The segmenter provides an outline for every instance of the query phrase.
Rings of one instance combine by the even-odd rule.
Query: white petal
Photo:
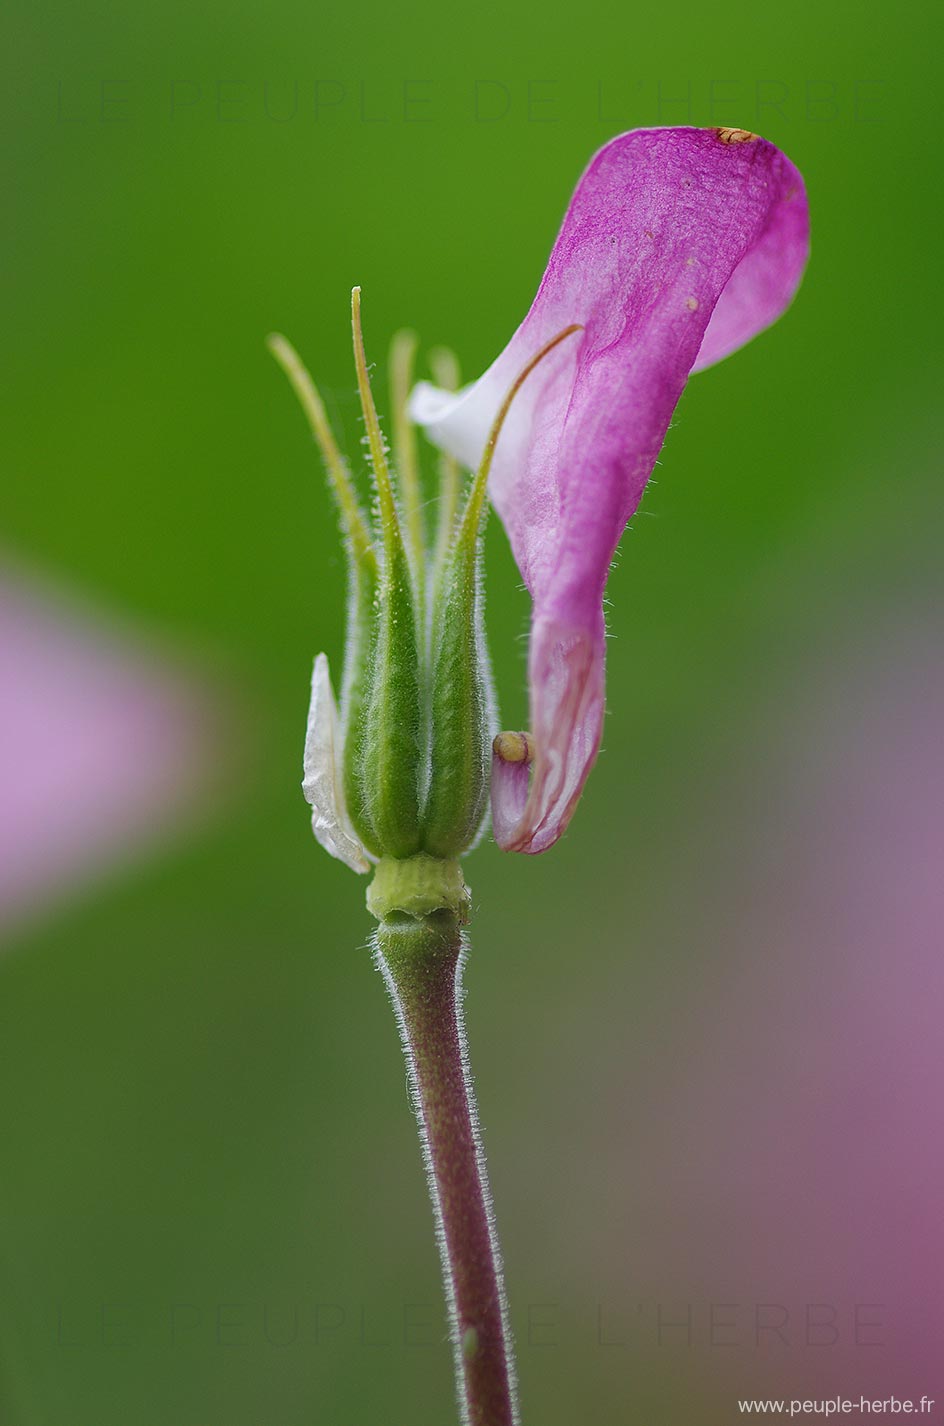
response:
[[[411,393],[408,409],[411,420],[425,429],[430,440],[470,469],[477,469],[488,436],[504,395],[504,390],[489,371],[481,380],[457,393],[446,391],[425,382],[418,383]]]
[[[313,809],[312,822],[314,834],[324,849],[359,874],[370,870],[367,854],[351,824],[345,803],[340,759],[338,711],[331,683],[327,657],[322,653],[315,659],[304,756],[303,794]]]

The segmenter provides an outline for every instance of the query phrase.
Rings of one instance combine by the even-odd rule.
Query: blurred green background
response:
[[[803,0],[742,14],[684,2],[671,8],[375,5],[61,5],[13,0],[6,19],[2,548],[151,642],[208,688],[220,748],[212,801],[158,852],[18,927],[1,955],[0,1420],[7,1426],[431,1426],[451,1420],[451,1372],[429,1216],[393,1021],[369,959],[362,883],[315,847],[298,787],[311,658],[322,647],[340,667],[345,595],[334,517],[300,412],[262,343],[276,327],[306,356],[351,454],[360,438],[349,344],[349,288],[363,285],[367,350],[380,369],[396,326],[454,346],[472,377],[500,350],[528,306],[573,185],[591,153],[616,131],[657,122],[755,128],[784,148],[807,177],[815,253],[796,307],[753,346],[691,383],[612,578],[606,747],[568,837],[545,858],[511,859],[485,843],[466,866],[477,904],[466,1006],[515,1324],[526,1423],[729,1422],[738,1393],[808,1395],[821,1379],[929,1391],[940,1276],[924,1270],[944,1180],[939,1151],[940,1061],[913,1058],[941,1023],[940,906],[921,857],[940,850],[928,708],[940,707],[940,448],[933,420],[942,191],[933,170],[931,6],[884,9]],[[488,536],[489,630],[505,726],[524,719],[527,604],[496,520]],[[842,1339],[818,1354],[794,1329],[809,1302],[834,1306]],[[855,1350],[849,1322],[857,1304],[882,1304],[881,1350]],[[790,1342],[756,1343],[756,1304],[790,1307]],[[716,1304],[739,1304],[727,1348],[710,1326]]]

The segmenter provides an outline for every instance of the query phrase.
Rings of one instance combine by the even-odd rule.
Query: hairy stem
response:
[[[396,1012],[413,1093],[436,1222],[453,1343],[458,1397],[462,1421],[470,1426],[517,1426],[514,1372],[499,1250],[495,1231],[467,1055],[461,1003],[461,975],[467,946],[457,916],[445,910],[420,918],[397,916],[382,923],[375,934],[375,952]]]

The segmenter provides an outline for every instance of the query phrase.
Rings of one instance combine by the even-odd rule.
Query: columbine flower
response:
[[[458,1395],[463,1422],[517,1426],[514,1374],[500,1264],[468,1067],[460,990],[470,903],[459,860],[480,835],[487,808],[490,763],[494,834],[505,849],[542,852],[564,831],[599,746],[603,713],[603,588],[617,540],[641,496],[688,373],[728,354],[781,314],[799,282],[808,247],[805,193],[797,171],[769,144],[741,130],[642,131],[616,139],[596,156],[577,189],[533,307],[508,347],[479,382],[457,396],[455,375],[415,391],[411,413],[444,448],[435,533],[430,530],[407,404],[416,339],[401,333],[392,353],[393,463],[388,458],[371,391],[360,320],[360,290],[352,294],[354,352],[375,500],[366,510],[330,431],[317,389],[284,337],[269,338],[309,417],[338,506],[348,554],[350,597],[347,643],[339,709],[323,654],[315,662],[303,784],[319,842],[356,872],[375,870],[366,901],[378,924],[372,944],[396,1013],[424,1150],[449,1308]],[[493,495],[535,604],[530,659],[532,733],[496,733],[488,656],[482,632],[481,545],[490,472]],[[456,459],[475,472],[463,492]]]
[[[367,516],[331,431],[318,391],[291,345],[277,333],[269,338],[271,349],[293,383],[319,445],[338,508],[348,554],[350,598],[346,655],[339,710],[324,653],[315,660],[304,760],[303,792],[312,809],[312,828],[323,848],[359,874],[380,863],[367,903],[381,921],[391,909],[410,916],[426,903],[427,890],[396,882],[409,903],[386,904],[390,862],[419,864],[422,888],[428,873],[463,914],[467,897],[458,894],[458,858],[476,842],[486,817],[494,713],[488,655],[482,628],[481,541],[486,509],[486,484],[496,444],[514,398],[537,365],[579,329],[572,323],[540,343],[510,378],[492,416],[472,481],[463,494],[455,468],[443,472],[436,539],[428,542],[416,455],[406,412],[416,338],[401,332],[392,352],[396,468],[391,467],[371,391],[360,319],[360,288],[351,294],[354,355],[376,501],[374,520]],[[435,875],[426,864],[435,861],[452,869]]]
[[[547,357],[515,402],[493,461],[489,490],[534,603],[529,656],[530,735],[500,735],[495,741],[491,795],[494,836],[504,849],[536,853],[554,844],[568,824],[599,748],[604,710],[604,587],[616,544],[640,500],[688,375],[721,360],[777,319],[794,296],[808,255],[808,210],[802,178],[790,161],[770,143],[743,130],[678,128],[634,131],[614,139],[595,156],[577,186],[535,301],[507,347],[478,382],[457,395],[421,383],[412,396],[411,415],[443,449],[475,469],[501,401],[517,373],[556,332],[573,323],[584,330]]]

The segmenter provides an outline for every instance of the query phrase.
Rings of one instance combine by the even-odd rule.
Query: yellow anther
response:
[[[740,144],[752,142],[759,139],[759,135],[745,129],[724,127],[715,129],[718,137],[723,144]]]
[[[496,735],[493,741],[493,751],[501,762],[513,764],[530,764],[533,760],[535,750],[533,736],[527,732],[505,731]]]

